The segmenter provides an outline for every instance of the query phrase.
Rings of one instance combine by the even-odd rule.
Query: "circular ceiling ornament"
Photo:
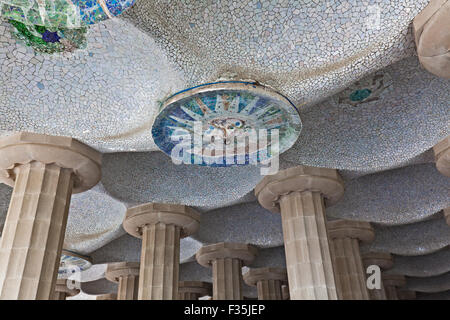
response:
[[[58,279],[66,279],[78,272],[83,271],[89,269],[92,265],[91,258],[82,255],[68,250],[62,250],[62,252],[58,272]]]
[[[337,104],[348,104],[353,106],[357,106],[361,104],[370,102],[377,101],[381,98],[392,89],[392,85],[393,81],[389,74],[385,72],[378,71],[354,83],[346,89],[342,91],[338,96],[337,94]]]
[[[297,109],[286,97],[264,86],[252,82],[234,81],[223,81],[198,86],[184,90],[173,95],[164,102],[152,128],[152,135],[156,145],[176,163],[195,164],[206,166],[216,166],[220,167],[264,163],[268,161],[275,156],[289,149],[296,141],[303,126]]]

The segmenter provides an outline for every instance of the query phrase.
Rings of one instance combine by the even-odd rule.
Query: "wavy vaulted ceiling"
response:
[[[151,134],[151,127],[162,103],[171,94],[189,87],[222,79],[254,80],[270,86],[287,97],[299,108],[303,129],[295,145],[281,156],[280,167],[285,168],[301,164],[339,169],[346,183],[346,191],[340,202],[326,210],[329,218],[340,218],[372,222],[376,231],[376,240],[363,246],[362,251],[378,250],[394,253],[394,268],[389,272],[407,275],[407,288],[425,293],[448,292],[450,230],[440,211],[450,206],[450,180],[436,170],[431,148],[450,133],[450,79],[436,76],[424,69],[417,58],[411,21],[429,2],[424,0],[328,1],[185,1],[181,2],[136,0],[134,5],[118,17],[95,23],[87,27],[85,48],[63,53],[45,54],[36,51],[14,35],[14,27],[4,18],[0,18],[0,135],[23,131],[72,136],[104,153],[102,182],[93,189],[73,196],[66,233],[65,248],[91,256],[96,264],[125,260],[138,261],[140,254],[140,241],[126,234],[121,226],[127,207],[144,202],[155,201],[191,205],[202,213],[202,223],[197,234],[182,240],[180,277],[185,280],[211,280],[210,271],[196,264],[192,258],[201,245],[222,241],[248,242],[260,247],[260,253],[252,266],[285,265],[280,217],[260,207],[252,191],[262,177],[257,167],[212,168],[172,164],[167,156],[158,151]],[[7,210],[12,188],[0,184],[0,232]],[[373,92],[368,101],[352,101],[350,97],[356,91],[368,88]],[[105,272],[100,271],[87,280],[101,281]],[[255,296],[255,290],[246,286],[246,296]],[[90,292],[97,285],[91,283],[86,290]],[[380,25],[373,20],[379,13]]]

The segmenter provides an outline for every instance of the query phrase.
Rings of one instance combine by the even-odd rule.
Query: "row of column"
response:
[[[82,192],[97,184],[101,175],[101,155],[96,151],[72,138],[26,133],[20,133],[0,139],[0,181],[14,187],[0,243],[0,299],[51,299],[55,291],[57,271],[63,242],[71,195],[77,192]],[[370,241],[373,237],[373,231],[368,223],[337,220],[326,223],[325,206],[337,202],[344,193],[344,184],[337,171],[332,169],[299,166],[281,171],[274,175],[267,176],[255,187],[255,193],[261,205],[271,211],[281,213],[286,259],[287,275],[290,299],[366,299],[369,295],[363,283],[364,272],[359,251],[359,241]],[[121,283],[119,297],[135,296],[138,283],[137,298],[143,300],[177,299],[179,292],[179,261],[180,239],[194,233],[199,225],[200,215],[191,208],[181,205],[151,203],[129,208],[122,226],[130,234],[143,240],[139,272],[126,263],[110,270],[111,278]],[[256,253],[256,248],[246,244],[221,243],[202,247],[195,257],[201,265],[212,267],[213,274],[213,299],[242,299],[241,280],[241,268],[252,261]],[[274,278],[263,280],[256,270],[246,277],[247,281],[258,286],[261,297],[280,296],[279,287],[282,281],[274,270],[264,270]],[[437,167],[443,173],[449,175],[449,137],[435,147]],[[269,294],[268,289],[276,285],[277,289]],[[390,286],[394,282],[385,279]],[[125,269],[130,273],[122,276]]]

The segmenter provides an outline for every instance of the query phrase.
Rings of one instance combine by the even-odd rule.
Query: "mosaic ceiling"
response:
[[[409,288],[425,293],[449,292],[450,284],[448,275],[450,232],[440,210],[449,207],[450,181],[436,170],[431,148],[450,133],[450,79],[427,72],[417,54],[412,22],[429,0],[263,1],[203,1],[89,0],[0,0],[0,135],[23,131],[72,136],[104,153],[102,182],[93,189],[72,197],[64,248],[91,257],[94,265],[114,261],[139,259],[139,241],[125,234],[121,224],[127,207],[149,201],[187,204],[202,212],[203,220],[198,233],[182,240],[180,278],[211,281],[210,271],[191,261],[194,254],[202,245],[219,241],[244,241],[262,248],[254,266],[284,265],[280,218],[259,206],[252,191],[262,177],[259,168],[253,166],[213,168],[193,165],[174,165],[166,154],[172,149],[165,144],[166,135],[154,135],[157,130],[168,130],[164,121],[185,129],[186,121],[208,116],[195,100],[170,104],[174,94],[209,83],[220,82],[243,82],[265,87],[290,101],[274,106],[292,130],[285,133],[286,149],[280,158],[280,169],[302,164],[340,169],[346,183],[346,192],[342,200],[327,210],[328,217],[370,221],[376,229],[376,239],[364,248],[388,251],[394,254],[394,271],[406,274]],[[227,118],[210,113],[209,124],[229,137],[236,136],[257,110],[246,110],[253,102],[264,111],[263,101],[249,93],[237,96],[224,91],[200,94],[201,101],[212,111],[225,110],[217,101],[225,98]],[[0,227],[4,221],[11,192],[9,187],[0,184]],[[265,114],[257,128],[270,126],[271,114]],[[255,291],[246,286],[246,296],[255,296]],[[88,280],[100,280],[104,275],[100,272]]]

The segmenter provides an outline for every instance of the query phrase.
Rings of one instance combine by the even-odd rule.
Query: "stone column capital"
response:
[[[146,225],[151,225],[161,223],[178,226],[181,230],[181,236],[182,238],[190,235],[196,232],[198,228],[200,220],[200,214],[190,207],[183,205],[156,203],[148,203],[137,206],[128,209],[123,224],[125,231],[138,238],[141,238],[142,234],[142,227]]]
[[[374,265],[380,266],[379,267],[384,270],[387,270],[393,267],[393,259],[391,254],[390,253],[380,252],[369,252],[362,255],[362,259],[365,266]]]
[[[247,265],[251,263],[255,257],[257,253],[257,248],[251,245],[238,243],[229,243],[223,242],[204,246],[199,249],[196,254],[196,258],[199,264],[205,267],[210,267],[213,260],[230,258],[233,259],[238,259],[242,261],[243,265]]]
[[[58,292],[62,292],[66,294],[68,296],[73,296],[77,295],[80,291],[79,289],[72,288],[72,289],[67,286],[67,279],[57,279],[55,286],[55,291]]]
[[[450,79],[450,53],[448,49],[450,46],[450,1],[446,0],[431,0],[427,6],[413,19],[413,29],[417,50],[419,60],[424,67],[430,72],[441,77]]]
[[[294,192],[312,191],[320,192],[327,201],[328,204],[334,204],[340,199],[344,192],[344,183],[337,170],[333,169],[304,166],[298,166],[280,171],[274,175],[268,175],[263,178],[255,188],[255,194],[260,204],[265,208],[274,212],[280,212],[280,210],[278,202],[281,196]]]
[[[344,220],[340,219],[336,220],[328,221],[327,226],[328,234],[331,239],[342,238],[352,238],[357,239],[363,242],[371,242],[375,237],[375,233],[369,222],[359,221]]]
[[[382,273],[382,280],[384,285],[387,286],[401,287],[405,285],[406,285],[406,279],[404,275]]]
[[[179,283],[178,292],[181,293],[193,293],[197,294],[201,297],[202,296],[210,295],[212,291],[212,283],[200,281],[180,281]]]
[[[97,184],[101,177],[101,153],[75,139],[69,137],[55,136],[24,132],[23,132],[0,138],[0,182],[13,186],[16,179],[16,174],[15,167],[35,161],[45,164],[55,164],[61,168],[72,169],[74,174],[74,183],[72,193],[77,193],[85,191],[91,188]]]
[[[442,140],[433,147],[434,155],[435,153],[436,168],[444,175],[450,177],[450,136],[449,136]],[[450,21],[450,16],[449,19]]]
[[[287,272],[286,268],[264,267],[266,268],[252,268],[242,276],[245,282],[248,286],[256,286],[258,281],[271,280],[278,280],[283,282],[287,282],[288,278],[287,277]]]
[[[140,263],[138,262],[119,262],[115,263],[111,263],[107,265],[107,269],[105,275],[106,279],[112,282],[114,282],[118,283],[120,279],[120,277],[129,276],[134,276],[138,277],[139,276],[140,268]]]

